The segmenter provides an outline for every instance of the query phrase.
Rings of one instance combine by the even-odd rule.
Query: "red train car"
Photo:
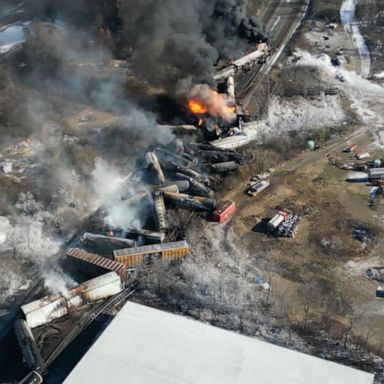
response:
[[[224,221],[235,212],[236,206],[235,202],[228,200],[225,201],[220,203],[219,204],[215,211],[213,212],[212,217],[213,220],[218,222],[222,222]]]

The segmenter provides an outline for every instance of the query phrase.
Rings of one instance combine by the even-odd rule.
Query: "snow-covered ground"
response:
[[[333,126],[338,126],[342,124],[346,117],[341,105],[339,98],[334,96],[326,96],[325,95],[313,100],[308,100],[304,98],[285,99],[273,98],[269,105],[267,120],[264,122],[263,133],[267,138],[272,137],[277,134],[284,134],[291,131],[301,132],[304,131],[310,131]]]
[[[6,26],[0,29],[0,54],[8,52],[14,47],[19,44],[23,43],[26,39],[25,34],[25,28],[31,23],[27,22],[25,23],[17,23]]]
[[[320,55],[313,55],[308,52],[298,51],[298,55],[302,58],[294,65],[311,66],[317,67],[321,71],[324,81],[333,86],[337,86],[342,89],[347,98],[350,100],[351,106],[360,118],[363,124],[368,127],[377,139],[375,144],[380,147],[384,147],[384,120],[382,111],[384,107],[383,101],[384,93],[384,87],[374,83],[364,78],[356,72],[333,66],[329,56],[324,54]],[[343,79],[342,83],[336,78]]]
[[[228,137],[210,142],[214,145],[220,148],[225,149],[235,148],[243,146],[253,141],[260,142],[267,141],[279,135],[283,135],[289,132],[308,132],[324,128],[339,126],[345,121],[346,117],[341,104],[340,98],[336,96],[329,96],[323,95],[318,98],[309,100],[302,97],[285,99],[277,97],[271,99],[268,109],[268,114],[266,119],[262,121],[256,121],[244,124],[243,134]]]
[[[33,35],[33,28],[34,24],[30,21],[26,21],[24,22],[18,22],[11,24],[6,25],[0,28],[0,54],[6,53],[10,51],[15,47],[25,42],[29,35]],[[55,20],[51,22],[40,22],[38,26],[43,26],[47,28],[47,33],[49,33],[51,27],[58,28],[63,28],[67,25],[65,23],[59,20]]]
[[[375,74],[374,77],[378,79],[384,79],[384,72],[380,72],[382,73]]]

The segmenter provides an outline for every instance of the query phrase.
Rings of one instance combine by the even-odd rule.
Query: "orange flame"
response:
[[[229,105],[227,108],[229,112],[236,113],[237,109],[237,106],[235,105]]]
[[[207,113],[208,109],[207,108],[201,101],[194,99],[189,99],[188,102],[188,108],[192,113],[197,114],[202,114]]]
[[[219,93],[212,89],[208,85],[202,84],[196,84],[191,90],[189,99],[187,101],[187,106],[190,112],[197,115],[209,114],[211,116],[215,117],[219,117],[227,121],[231,121],[235,120],[236,116],[236,105],[229,101],[224,95]]]

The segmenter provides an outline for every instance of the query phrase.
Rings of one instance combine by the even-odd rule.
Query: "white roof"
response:
[[[373,375],[341,365],[280,347],[183,317],[130,302],[128,302],[70,374],[64,384],[82,384],[86,383],[99,384],[111,383],[116,384],[247,384],[261,383],[266,384],[373,384]]]

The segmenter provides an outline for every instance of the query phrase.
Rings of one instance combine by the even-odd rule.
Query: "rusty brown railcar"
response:
[[[154,258],[171,261],[180,259],[189,253],[190,249],[188,243],[185,241],[179,241],[177,242],[172,242],[159,244],[155,244],[118,250],[114,251],[115,260],[129,267],[144,266],[151,263]]]
[[[114,271],[120,275],[122,282],[125,282],[127,270],[127,266],[115,260],[112,260],[93,253],[87,252],[84,250],[77,248],[69,248],[66,253],[67,257],[84,273],[90,275],[99,275],[105,273],[108,271]]]

